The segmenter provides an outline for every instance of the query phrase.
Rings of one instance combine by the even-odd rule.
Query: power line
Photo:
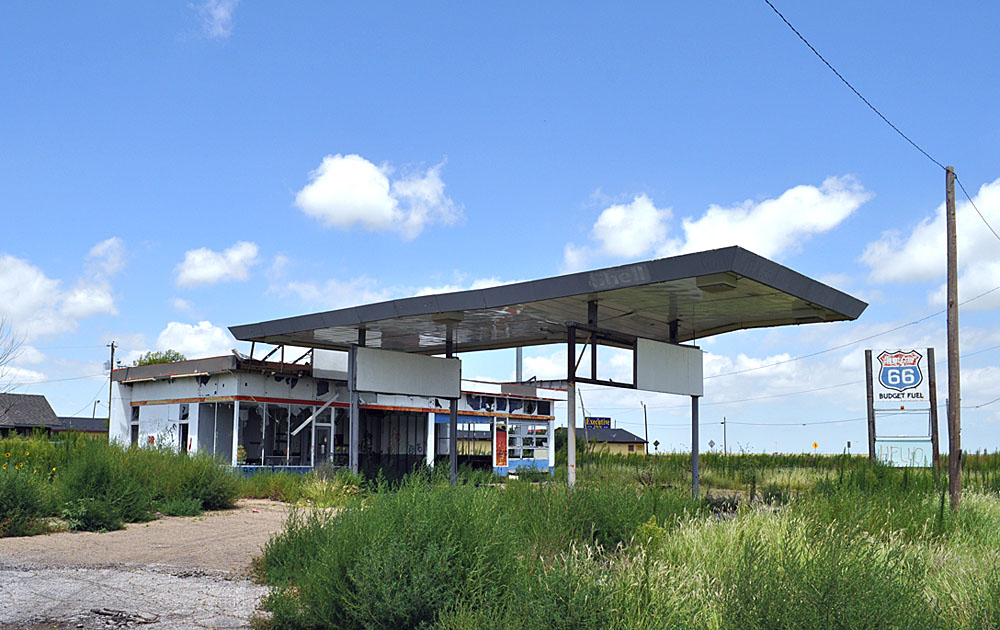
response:
[[[848,88],[889,126],[899,135],[937,166],[944,171],[946,167],[932,156],[904,133],[885,116],[846,79],[789,21],[774,5],[770,0],[763,0],[792,31]]]
[[[787,26],[854,94],[900,136],[942,170],[946,170],[945,166],[921,147],[917,143],[904,133],[884,115],[863,95],[811,44],[769,0],[763,0]],[[997,239],[1000,240],[1000,236],[977,207],[961,181],[956,174],[955,178],[963,192],[984,223]]]
[[[11,383],[11,386],[15,387],[62,382],[87,379],[95,378],[99,376],[104,376],[103,372],[102,374],[98,374],[75,377],[37,381],[26,381],[14,383]]]
[[[98,396],[100,396],[104,389],[105,384],[107,381],[101,383],[102,384],[97,393],[94,397],[79,410],[71,415],[73,416],[77,416],[85,410],[89,406],[97,400]]]
[[[728,372],[704,377],[705,380],[755,371],[798,361],[841,349],[912,326],[945,313],[945,310],[940,310],[919,319],[875,334],[812,353],[768,364],[736,371]],[[974,297],[961,302],[961,306],[1000,290],[999,285]]]
[[[998,240],[1000,240],[1000,236],[990,224],[982,213],[978,208],[960,180],[956,174],[955,179],[958,182],[959,186],[976,212],[988,228]]]

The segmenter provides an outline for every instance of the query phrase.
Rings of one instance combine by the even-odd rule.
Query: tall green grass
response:
[[[948,508],[945,477],[930,470],[896,470],[860,458],[807,456],[785,459],[775,456],[707,458],[705,470],[735,497],[720,513],[716,500],[690,501],[685,458],[594,456],[582,466],[578,487],[571,491],[557,479],[546,483],[469,484],[451,488],[437,475],[416,475],[395,489],[382,485],[363,492],[338,513],[296,514],[258,560],[258,575],[273,587],[264,605],[274,616],[260,624],[276,628],[476,628],[499,625],[521,628],[1000,628],[1000,497],[975,476],[992,475],[985,457],[968,477],[963,507],[953,514]]]
[[[0,472],[0,535],[23,535],[45,530],[44,520],[61,517],[71,529],[98,530],[119,529],[124,523],[148,520],[157,511],[174,514],[231,507],[240,495],[240,481],[228,467],[209,457],[180,454],[164,448],[126,448],[77,434],[65,434],[51,441],[41,436],[8,438],[0,440],[0,453],[4,467]]]

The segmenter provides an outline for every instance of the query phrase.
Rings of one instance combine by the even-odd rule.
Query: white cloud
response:
[[[630,204],[616,204],[605,209],[594,224],[591,235],[594,246],[580,246],[570,243],[564,248],[564,266],[570,270],[581,269],[594,255],[618,258],[637,258],[652,252],[661,257],[738,245],[766,257],[774,258],[797,249],[811,236],[829,231],[839,225],[872,196],[853,177],[828,177],[820,186],[800,185],[789,189],[776,198],[758,202],[748,201],[727,207],[712,204],[699,218],[684,218],[681,223],[683,236],[668,238],[669,222],[673,212],[668,208],[659,209],[647,195],[637,195]]]
[[[110,276],[120,271],[124,264],[124,245],[121,239],[117,237],[112,237],[95,245],[89,252],[87,256],[89,262],[96,267],[97,271]]]
[[[853,177],[828,177],[820,187],[801,185],[789,189],[776,198],[758,202],[747,201],[731,207],[722,207],[714,204],[698,219],[685,218],[681,223],[686,237],[665,242],[658,252],[662,257],[729,246],[738,245],[765,257],[774,258],[799,247],[808,237],[834,229],[872,196]]]
[[[905,235],[897,231],[889,231],[868,245],[860,259],[870,267],[870,280],[877,283],[904,282],[917,282],[937,279],[945,276],[946,256],[946,224],[944,204],[940,204],[932,216],[925,217]],[[966,201],[956,203],[956,218],[960,273],[959,278],[960,300],[970,298],[997,286],[1000,275],[1000,244],[978,216],[971,204]],[[975,204],[983,215],[995,228],[1000,225],[1000,178],[982,186],[974,198]],[[1000,308],[1000,292],[967,305],[969,309]],[[945,293],[943,286],[928,296],[932,304],[944,304]]]
[[[94,283],[80,282],[72,289],[63,295],[61,311],[64,315],[73,319],[80,319],[101,313],[118,314],[110,288],[107,282],[100,282]]]
[[[196,7],[202,23],[202,30],[205,37],[216,39],[227,39],[232,33],[233,14],[240,0],[206,0]]]
[[[37,371],[11,366],[0,367],[0,391],[6,391],[13,390],[20,386],[40,383],[47,380],[45,374]]]
[[[477,279],[468,285],[462,284],[451,284],[435,286],[428,286],[415,290],[406,290],[406,296],[420,296],[471,290],[481,289],[504,285],[513,283],[518,281],[503,281],[491,276],[490,278]]]
[[[592,229],[592,237],[601,243],[601,251],[607,255],[624,258],[634,258],[649,252],[654,246],[665,239],[667,232],[667,221],[671,216],[670,209],[657,209],[649,198],[643,194],[635,197],[631,203],[611,205],[601,213]]]
[[[42,270],[26,261],[10,255],[1,255],[0,260],[0,317],[6,317],[13,329],[28,342],[40,337],[76,331],[79,319],[99,314],[117,314],[110,285],[102,279],[80,279],[72,289],[64,291],[60,280],[48,277]]]
[[[378,287],[375,280],[367,276],[360,276],[346,281],[331,279],[323,283],[294,281],[274,284],[269,288],[269,293],[273,293],[283,297],[294,295],[304,302],[330,309],[352,306],[391,299],[391,291]]]
[[[18,364],[31,365],[38,365],[42,363],[46,360],[46,356],[37,349],[32,346],[24,344],[17,349],[16,361]]]
[[[461,216],[461,212],[444,192],[444,184],[440,176],[441,163],[420,174],[414,174],[390,183],[391,168],[387,165],[379,167],[357,154],[343,155],[337,154],[324,157],[319,167],[309,174],[309,183],[297,193],[295,203],[302,211],[329,227],[345,229],[358,225],[372,231],[397,231],[406,239],[415,238],[428,225],[435,223],[452,224]]]
[[[190,312],[193,307],[191,303],[187,300],[180,298],[175,297],[170,299],[170,303],[172,307],[176,310],[183,312]]]
[[[249,268],[258,262],[258,246],[251,242],[240,241],[221,253],[205,248],[186,251],[184,260],[176,266],[176,285],[189,287],[214,284],[221,281],[244,280],[249,276]]]
[[[157,347],[160,351],[171,349],[179,352],[189,359],[201,358],[228,355],[237,343],[227,329],[212,325],[209,321],[201,321],[196,325],[186,324],[178,322],[170,322],[157,338]]]

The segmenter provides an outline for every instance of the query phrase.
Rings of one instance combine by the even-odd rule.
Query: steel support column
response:
[[[700,474],[699,451],[700,447],[699,432],[699,396],[691,396],[692,437],[692,453],[691,457],[692,477],[692,495],[695,500],[699,495],[699,478]]]
[[[573,327],[569,327],[567,341],[567,358],[568,362],[567,380],[567,480],[569,487],[574,487],[576,480],[576,389],[575,378],[576,366],[575,362],[576,346],[575,339],[577,330]]]
[[[457,435],[458,431],[457,418],[458,399],[451,399],[449,402],[449,449],[450,481],[452,485],[456,485],[458,478],[458,444]],[[450,323],[447,326],[446,349],[446,358],[453,358],[454,352],[454,325]]]
[[[363,328],[358,330],[358,343],[350,348],[348,358],[348,384],[350,400],[349,415],[349,436],[348,440],[349,448],[349,466],[352,473],[357,474],[359,470],[359,444],[360,422],[360,398],[359,393],[356,389],[357,357],[357,347],[366,345],[366,332]]]

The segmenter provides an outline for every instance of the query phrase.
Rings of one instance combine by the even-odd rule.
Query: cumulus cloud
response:
[[[191,287],[215,284],[222,281],[245,280],[249,274],[249,268],[258,262],[258,247],[255,243],[240,241],[221,253],[205,248],[186,251],[184,259],[176,268],[176,282],[178,286]]]
[[[686,218],[681,222],[685,238],[668,241],[659,250],[659,255],[668,256],[734,245],[739,245],[766,257],[777,257],[797,248],[812,235],[826,232],[838,226],[872,196],[853,177],[828,177],[821,186],[801,185],[789,189],[776,198],[759,202],[747,201],[727,208],[713,204],[699,219]]]
[[[61,280],[48,277],[42,270],[25,260],[9,255],[1,255],[0,260],[0,315],[9,321],[13,329],[28,342],[41,337],[76,331],[80,319],[100,314],[118,314],[110,285],[101,277],[81,278],[70,290],[65,290]]]
[[[426,226],[435,223],[452,224],[461,216],[461,212],[444,191],[445,185],[440,175],[443,164],[439,164],[422,173],[413,174],[390,182],[392,170],[388,165],[378,166],[356,154],[345,155],[337,154],[325,156],[318,168],[310,173],[308,184],[297,193],[295,203],[302,211],[329,227],[347,229],[357,225],[372,231],[397,231],[406,239],[416,238]]]
[[[868,244],[860,259],[870,268],[869,280],[876,283],[917,282],[939,279],[945,275],[946,257],[946,229],[945,206],[941,203],[932,216],[925,217],[906,233],[895,230],[883,233],[879,239]],[[967,202],[956,202],[956,219],[960,269],[959,282],[961,289],[960,299],[973,297],[997,286],[1000,275],[1000,244],[978,216],[971,204]],[[1000,226],[1000,178],[982,186],[974,198],[976,206],[993,226]],[[1000,308],[1000,291],[970,303],[965,308]],[[945,288],[941,286],[929,295],[930,303],[941,305],[945,303]]]
[[[124,264],[124,245],[121,239],[117,237],[112,237],[95,245],[89,252],[87,256],[88,261],[98,272],[110,276],[120,271]]]
[[[208,321],[202,321],[195,325],[173,321],[157,337],[157,347],[160,351],[171,349],[179,352],[189,359],[201,358],[228,355],[237,342],[226,329],[213,325]]]
[[[173,308],[178,311],[185,312],[190,312],[193,308],[191,302],[182,298],[175,297],[170,299],[170,303]]]
[[[289,282],[277,282],[271,285],[268,292],[284,297],[295,296],[305,303],[331,309],[340,308],[390,299],[392,294],[388,289],[378,287],[378,283],[372,278],[364,275],[347,280],[330,279],[324,282],[293,281]]]
[[[231,35],[233,23],[233,15],[240,0],[206,0],[196,7],[201,21],[203,35],[208,38],[215,39],[226,39]]]
[[[681,222],[681,235],[669,237],[669,222],[673,212],[668,208],[659,209],[647,195],[637,195],[631,203],[611,205],[600,214],[591,231],[592,246],[567,245],[564,251],[564,266],[570,270],[582,268],[594,256],[618,258],[637,258],[652,252],[662,257],[737,245],[764,256],[774,258],[797,249],[811,236],[826,232],[838,226],[872,196],[853,177],[829,177],[819,186],[801,185],[788,189],[778,197],[761,201],[747,201],[731,206],[712,205],[699,217],[686,217]]]
[[[665,239],[667,232],[667,221],[671,215],[670,209],[657,209],[648,196],[643,194],[635,197],[631,203],[612,205],[602,212],[593,226],[592,233],[593,238],[600,243],[602,253],[621,258],[631,258],[640,256],[648,252],[658,243]]]

